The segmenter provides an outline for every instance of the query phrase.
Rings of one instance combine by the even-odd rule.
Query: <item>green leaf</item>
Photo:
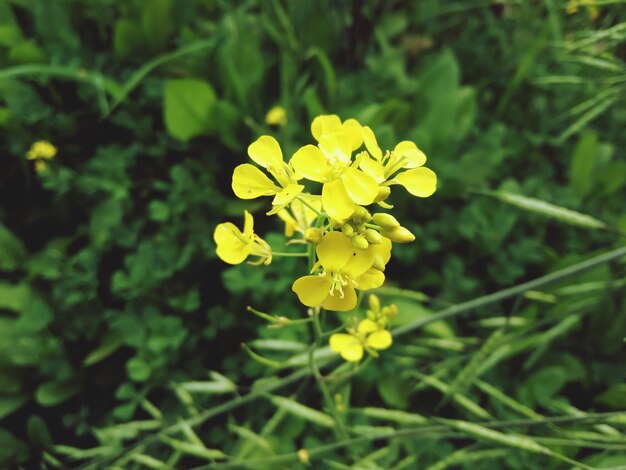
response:
[[[0,222],[0,271],[11,271],[20,267],[26,258],[27,253],[25,248],[20,239],[18,238]]]
[[[139,52],[143,49],[142,44],[144,41],[143,33],[140,27],[136,22],[125,19],[120,19],[115,23],[113,35],[113,48],[117,56],[123,58],[131,57]]]
[[[293,400],[281,396],[267,395],[268,399],[277,407],[283,409],[293,415],[323,427],[330,428],[335,427],[335,422],[330,416]]]
[[[100,345],[83,360],[83,364],[86,366],[92,365],[104,359],[113,353],[123,345],[124,339],[122,335],[115,331],[111,331],[105,336]]]
[[[79,387],[74,382],[63,382],[51,381],[42,384],[38,387],[35,396],[38,403],[43,406],[54,406],[65,401],[76,394],[80,391]]]
[[[621,384],[617,384],[612,386],[594,399],[594,402],[600,404],[605,405],[617,410],[626,408],[626,382]]]
[[[406,381],[397,377],[386,377],[379,381],[377,386],[379,395],[388,405],[403,409],[408,407],[409,402],[408,400],[410,388]]]
[[[142,359],[138,357],[133,357],[127,362],[126,367],[129,378],[134,381],[138,382],[142,382],[147,380],[150,376],[152,371],[150,365]]]
[[[40,63],[46,62],[46,53],[38,46],[31,41],[24,41],[12,47],[9,52],[9,60],[13,63],[17,64]]]
[[[576,195],[580,197],[584,196],[590,187],[592,180],[591,175],[599,150],[597,133],[593,132],[587,132],[581,136],[577,143],[574,151],[570,168],[570,181]]]
[[[156,200],[150,202],[149,207],[149,211],[150,219],[154,221],[160,222],[164,222],[169,218],[170,212],[169,205],[164,201]]]
[[[41,449],[49,449],[53,444],[52,438],[49,430],[44,420],[40,416],[34,415],[29,417],[27,424],[27,432],[31,442]]]
[[[14,284],[0,283],[0,309],[13,310],[11,311],[20,312],[24,309],[28,302],[31,291],[29,286],[26,284]]]
[[[216,95],[211,85],[205,81],[194,79],[168,80],[165,85],[164,102],[164,119],[167,130],[174,138],[185,141],[200,135],[212,133],[217,125],[214,114]]]
[[[503,191],[498,191],[494,192],[482,193],[494,197],[502,201],[528,211],[536,213],[564,222],[574,225],[592,229],[611,229],[608,225],[603,222],[588,215],[555,205],[541,200],[520,195]]]
[[[29,399],[29,395],[23,394],[21,395],[0,395],[0,420],[9,415],[20,408]]]

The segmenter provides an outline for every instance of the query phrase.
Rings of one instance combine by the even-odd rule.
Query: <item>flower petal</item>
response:
[[[357,284],[357,289],[364,290],[371,289],[380,287],[384,283],[385,277],[383,272],[373,267],[358,277],[354,279]]]
[[[343,286],[343,297],[341,297],[340,293],[335,290],[332,295],[328,295],[322,304],[323,308],[329,311],[348,311],[352,310],[356,307],[357,297],[355,290],[350,286]]]
[[[366,147],[368,151],[375,159],[380,161],[383,155],[381,150],[378,145],[376,138],[371,128],[367,126],[362,127],[363,133],[363,139]]]
[[[254,225],[253,215],[246,210],[244,212],[244,227],[243,234],[246,239],[252,240]]]
[[[337,231],[333,231],[326,234],[319,243],[316,248],[316,252],[320,262],[326,271],[336,272],[340,272],[343,268],[351,259],[353,255],[353,248],[350,239],[342,233]]]
[[[319,144],[320,148],[331,165],[334,166],[344,167],[349,165],[351,161],[351,157],[352,147],[350,135],[340,131],[324,134],[320,137]]]
[[[250,245],[243,240],[244,236],[236,226],[229,222],[218,224],[214,232],[214,240],[217,246],[216,253],[222,260],[230,264],[238,264],[244,261],[250,253],[251,249]]]
[[[363,357],[363,348],[359,340],[352,335],[340,333],[337,333],[330,336],[329,345],[332,350],[340,354],[346,361],[357,362]]]
[[[381,350],[386,349],[391,346],[392,342],[392,337],[388,330],[380,330],[372,333],[367,337],[366,342],[366,346],[377,350]]]
[[[350,197],[354,202],[360,205],[368,205],[372,203],[378,194],[378,184],[374,178],[360,170],[352,167],[348,167],[343,171],[341,178]]]
[[[267,213],[267,215],[271,215],[275,214],[286,207],[290,203],[303,191],[304,185],[293,184],[289,184],[280,192],[275,196],[272,202],[273,207],[272,210]]]
[[[302,147],[292,156],[290,162],[296,173],[310,180],[318,182],[322,182],[326,180],[330,170],[327,159],[319,148],[316,146],[308,144]]]
[[[352,344],[344,348],[341,352],[341,357],[345,360],[349,362],[358,362],[362,359],[364,351],[362,344],[356,343],[357,344]]]
[[[399,184],[405,187],[410,194],[420,197],[429,197],[436,191],[437,178],[435,173],[428,168],[424,167],[417,168],[408,170],[397,175],[393,180],[392,184]]]
[[[243,164],[236,167],[233,173],[232,180],[232,188],[236,196],[242,199],[253,199],[262,196],[267,196],[276,194],[282,190],[277,186],[260,170],[256,167],[250,164]]]
[[[313,121],[311,125],[311,132],[315,139],[319,142],[321,136],[327,133],[336,131],[341,126],[341,122],[340,118],[336,115],[321,115],[316,117]]]
[[[367,271],[372,265],[374,261],[374,252],[368,248],[364,250],[352,247],[352,255],[341,271],[353,279],[355,279]]]
[[[330,279],[325,276],[309,275],[298,278],[292,285],[292,289],[297,295],[301,303],[310,307],[315,307],[321,304],[329,294],[331,283]]]
[[[377,183],[381,183],[385,181],[385,174],[384,167],[381,162],[375,159],[370,157],[366,152],[362,152],[362,156],[359,165],[360,169],[375,179]]]
[[[426,155],[420,150],[417,147],[412,141],[402,141],[395,146],[393,153],[396,158],[403,158],[407,161],[402,167],[409,169],[420,167],[424,165],[426,161]]]
[[[362,126],[357,120],[353,119],[349,119],[342,123],[342,131],[347,135],[353,151],[357,149],[362,145],[363,141],[363,137]]]
[[[322,190],[322,204],[324,209],[331,218],[336,219],[346,219],[351,216],[356,209],[357,205],[350,197],[341,179],[337,179],[324,184]]]
[[[260,137],[248,147],[248,154],[252,160],[262,167],[265,168],[271,167],[277,169],[281,168],[283,164],[283,155],[279,144],[275,138],[269,135],[265,135]]]
[[[380,327],[377,323],[370,319],[365,319],[361,321],[360,321],[357,328],[358,332],[363,333],[370,333],[376,331],[380,329]]]

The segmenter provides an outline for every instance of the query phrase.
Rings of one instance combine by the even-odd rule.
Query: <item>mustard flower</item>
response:
[[[270,264],[272,257],[272,250],[268,243],[255,234],[253,229],[254,221],[252,215],[247,211],[244,212],[244,228],[242,233],[235,225],[229,222],[219,224],[214,231],[214,240],[217,246],[216,253],[224,261],[230,264],[236,265],[241,263],[251,255],[259,257],[258,261],[252,262],[250,264]]]
[[[322,206],[332,219],[345,219],[351,216],[359,205],[369,205],[374,201],[378,193],[378,185],[375,179],[354,165],[352,159],[352,152],[361,146],[363,141],[362,136],[361,125],[354,119],[348,120],[342,123],[337,116],[318,116],[313,122],[311,127],[313,135],[318,141],[318,145],[304,145],[292,156],[291,163],[296,173],[310,180],[322,183]]]
[[[391,346],[392,342],[392,338],[391,334],[376,322],[369,319],[365,319],[360,321],[356,329],[349,328],[347,333],[336,333],[331,336],[329,342],[330,348],[334,351],[340,354],[343,359],[349,362],[359,362],[362,358],[365,351],[376,357],[378,350],[384,350]]]
[[[285,109],[281,106],[273,106],[267,113],[265,119],[266,123],[270,125],[284,126],[287,122],[287,114]]]
[[[284,208],[277,213],[278,217],[285,222],[285,236],[292,237],[296,231],[303,235],[319,215],[315,210],[319,212],[322,208],[321,197],[307,194],[301,194],[300,197],[306,201],[306,204],[298,199],[293,199],[288,208]]]
[[[232,179],[232,188],[236,196],[242,199],[253,199],[263,196],[275,196],[272,202],[273,208],[267,215],[272,215],[283,209],[296,197],[303,191],[304,187],[296,182],[301,178],[296,175],[290,165],[284,162],[282,150],[275,138],[266,135],[259,138],[248,147],[248,154],[251,159],[274,177],[278,185],[257,167],[250,164],[241,164],[235,168]]]
[[[383,244],[370,246],[367,250],[355,249],[352,245],[350,239],[340,232],[333,231],[324,235],[316,247],[317,256],[319,260],[314,269],[315,270],[321,266],[322,272],[316,275],[307,275],[299,278],[292,284],[292,289],[304,305],[311,307],[321,306],[327,310],[336,311],[348,311],[354,309],[357,303],[356,288],[363,290],[380,286],[384,280],[384,275],[382,271],[372,266],[378,258],[386,259],[385,247],[379,248]],[[390,241],[387,249],[390,255]],[[382,254],[375,250],[380,250]]]
[[[436,174],[430,169],[423,166],[427,160],[425,155],[412,141],[403,141],[397,144],[393,151],[388,151],[384,154],[378,145],[375,135],[369,127],[365,126],[363,130],[363,138],[367,151],[358,154],[359,166],[364,172],[373,177],[381,188],[385,188],[391,185],[400,184],[412,195],[423,198],[431,196],[435,192],[437,181]],[[384,199],[390,192],[382,192]]]
[[[29,160],[34,160],[35,171],[39,172],[45,170],[48,165],[48,161],[52,160],[57,155],[57,149],[54,145],[47,141],[38,141],[32,144],[25,157]]]

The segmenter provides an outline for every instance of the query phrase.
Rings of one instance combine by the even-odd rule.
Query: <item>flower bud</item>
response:
[[[400,226],[400,224],[395,217],[387,213],[377,213],[373,215],[372,220],[375,224],[383,228],[388,229],[392,229]]]
[[[344,235],[345,235],[348,237],[352,237],[354,234],[354,228],[349,224],[344,224],[341,228],[342,231]]]
[[[372,244],[379,244],[381,241],[382,237],[378,231],[371,229],[366,229],[364,235],[368,242]]]
[[[351,238],[352,245],[356,248],[364,250],[368,248],[369,244],[365,237],[361,235],[356,235]]]
[[[376,295],[372,294],[370,294],[368,299],[369,301],[369,306],[371,310],[375,312],[379,312],[380,310],[380,303],[379,299]]]
[[[401,226],[399,226],[392,229],[382,229],[382,235],[397,243],[409,243],[415,240],[415,236],[407,229]]]
[[[391,191],[391,189],[387,186],[380,186],[378,192],[378,193],[373,202],[376,203],[382,201],[383,201],[390,195]]]
[[[305,231],[304,238],[307,242],[315,244],[319,243],[322,239],[323,235],[322,231],[318,228],[309,228]]]

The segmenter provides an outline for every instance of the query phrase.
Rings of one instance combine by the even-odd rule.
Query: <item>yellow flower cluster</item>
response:
[[[29,160],[34,160],[35,170],[38,172],[45,170],[47,168],[48,162],[56,156],[57,152],[57,148],[48,141],[38,141],[32,144],[25,157]]]
[[[412,195],[425,199],[435,192],[437,180],[435,173],[424,166],[427,156],[411,141],[401,141],[390,151],[382,151],[372,130],[353,119],[342,121],[337,115],[321,115],[312,120],[311,131],[316,143],[300,147],[286,162],[279,143],[271,136],[263,135],[248,147],[248,155],[255,164],[245,163],[235,167],[232,179],[232,188],[236,196],[242,199],[253,199],[265,196],[272,196],[272,208],[266,215],[277,215],[285,222],[285,235],[296,238],[290,242],[308,244],[308,253],[277,253],[253,231],[253,218],[247,211],[243,233],[231,223],[218,224],[214,234],[218,256],[228,263],[239,264],[252,255],[258,257],[258,263],[270,264],[272,256],[288,255],[308,257],[310,273],[295,280],[292,288],[303,305],[335,311],[350,311],[358,304],[356,291],[379,287],[383,284],[385,267],[391,256],[392,242],[407,243],[416,238],[390,214],[385,212],[371,213],[368,207],[374,204],[387,209],[394,207],[386,202],[394,185],[401,185]],[[353,331],[365,337],[363,347],[384,344],[375,341],[381,336],[368,320]],[[320,194],[310,193],[307,188],[321,186]]]
[[[397,309],[395,305],[384,306],[381,310],[379,299],[374,295],[369,295],[369,302],[370,308],[367,313],[367,318],[361,320],[355,328],[348,328],[346,333],[336,333],[331,335],[329,343],[332,350],[340,354],[342,358],[349,362],[357,362],[361,360],[365,351],[376,358],[378,354],[376,351],[386,349],[392,344],[392,336],[386,329],[389,323],[397,315]]]

